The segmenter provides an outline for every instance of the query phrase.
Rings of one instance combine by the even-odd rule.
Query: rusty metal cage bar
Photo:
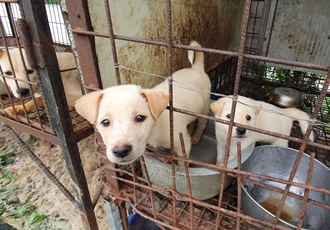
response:
[[[283,227],[276,225],[285,200],[287,196],[293,196],[303,200],[303,206],[308,202],[329,209],[330,206],[310,200],[305,196],[302,197],[289,192],[290,186],[297,186],[306,189],[306,191],[312,190],[330,194],[329,190],[316,188],[310,185],[310,175],[306,181],[306,184],[300,184],[292,181],[295,171],[293,171],[289,180],[283,180],[261,175],[251,174],[240,170],[240,163],[237,170],[219,166],[214,166],[197,162],[181,157],[171,156],[164,156],[173,164],[173,160],[177,160],[185,163],[192,163],[221,172],[238,178],[238,182],[237,186],[239,191],[241,180],[248,181],[259,186],[264,186],[273,191],[278,191],[285,194],[282,198],[280,206],[273,224],[255,219],[245,215],[240,210],[241,192],[238,191],[238,209],[229,210],[221,207],[224,205],[224,190],[220,191],[220,199],[212,204],[194,199],[189,195],[184,195],[176,191],[175,181],[173,181],[172,188],[164,188],[171,202],[164,204],[172,207],[170,209],[175,211],[168,215],[159,213],[157,216],[171,223],[171,225],[159,221],[155,216],[156,212],[154,202],[154,197],[156,193],[162,193],[165,191],[151,186],[154,184],[146,175],[146,178],[139,177],[133,169],[131,173],[124,169],[115,167],[112,165],[105,167],[112,172],[111,175],[105,183],[111,191],[115,194],[117,199],[130,203],[138,213],[146,218],[151,219],[161,226],[176,229],[199,227],[197,224],[191,223],[185,224],[179,221],[182,214],[187,212],[191,222],[193,222],[194,216],[192,212],[191,204],[199,205],[212,211],[216,216],[215,224],[210,222],[207,226],[212,229],[217,228],[224,228],[221,223],[226,222],[226,218],[237,220],[236,224],[237,229],[244,226],[249,225],[260,227],[266,226],[274,229],[286,229]],[[176,44],[172,44],[171,33],[171,0],[166,0],[166,9],[168,32],[168,39],[164,42],[155,41],[112,34],[108,35],[73,27],[73,31],[76,35],[94,36],[109,38],[113,47],[115,47],[115,40],[121,40],[137,42],[147,44],[163,46],[168,48],[168,54],[169,76],[171,76],[171,48],[189,49],[193,50],[220,54],[238,58],[238,65],[237,63],[234,91],[234,95],[238,94],[244,60],[253,60],[263,62],[267,62],[324,71],[327,71],[327,76],[322,90],[321,91],[313,113],[312,119],[316,119],[318,113],[319,113],[322,102],[327,94],[330,78],[329,67],[315,64],[284,60],[260,56],[253,54],[245,53],[245,42],[247,31],[248,22],[250,17],[250,10],[251,0],[247,0],[244,13],[244,19],[242,23],[242,34],[240,46],[238,52],[234,52],[207,48],[192,48],[186,45]],[[299,151],[299,155],[294,165],[295,170],[298,166],[301,156],[307,145],[329,150],[329,146],[322,144],[309,142],[308,137],[313,127],[310,125],[303,139],[290,137],[281,135],[264,130],[257,129],[250,127],[240,126],[251,130],[296,142],[300,145]],[[245,176],[250,176],[254,178],[262,178],[266,180],[277,181],[288,185],[285,190],[281,190],[267,186],[250,179]],[[202,115],[193,113],[176,108],[170,106],[170,111],[193,115],[197,117],[202,117]],[[239,124],[234,123],[232,118],[228,124],[222,120],[213,118],[209,116],[204,117],[208,119],[227,124],[231,127],[235,126],[240,127]],[[112,25],[109,5],[110,1],[104,0],[105,6],[109,14],[108,19],[109,25]],[[189,205],[180,208],[181,203],[177,201],[177,197],[188,202]],[[141,199],[146,199],[147,196],[151,201],[151,206],[147,204],[142,204]],[[144,161],[142,156],[141,160],[143,171],[148,175],[144,165]],[[151,212],[154,218],[144,214],[142,211]],[[235,109],[233,105],[231,117],[234,117]],[[309,173],[313,169],[312,162],[309,167]],[[120,183],[114,188],[110,185],[114,183]],[[201,221],[206,217],[202,215],[198,220]],[[172,176],[176,174],[172,166]],[[144,181],[147,185],[142,184],[137,181]],[[148,150],[146,154],[156,154],[153,152],[149,153]],[[227,158],[228,160],[228,143],[227,145]],[[117,60],[114,67],[118,67]],[[313,161],[314,154],[309,161]],[[257,36],[253,31],[252,36]],[[111,26],[109,30],[113,33]],[[164,158],[163,154],[158,155]],[[188,207],[189,211],[184,210]],[[298,225],[301,226],[301,220]],[[134,168],[135,164],[130,167]],[[170,97],[172,98],[170,90]]]
[[[39,74],[36,74],[38,79],[37,82],[29,80],[25,80],[17,78],[14,71],[13,72],[13,76],[8,76],[4,73],[0,72],[2,81],[5,82],[7,89],[7,96],[1,96],[0,113],[2,121],[3,122],[9,125],[18,127],[38,137],[54,144],[58,144],[59,143],[55,133],[47,102],[45,98],[43,87],[40,87],[41,83],[41,79],[39,78]],[[22,45],[26,52],[33,42],[26,39],[29,39],[27,28],[24,21],[19,18],[19,14],[23,18],[25,17],[25,13],[19,5],[17,1],[6,2],[8,1],[0,3],[6,5],[6,11],[7,19],[10,24],[11,37],[1,36],[1,40],[7,53],[12,48],[7,48],[10,46],[18,47],[21,57],[24,51],[21,50]],[[93,127],[88,124],[85,120],[81,119],[76,112],[73,110],[69,112],[72,118],[77,142],[93,133]],[[28,97],[23,97],[19,91],[19,98],[13,97],[8,87],[7,81],[10,81],[14,80],[17,88],[19,83],[23,83],[29,86],[31,92],[33,92],[32,87],[39,87],[42,98],[36,98],[34,94]],[[26,103],[33,105],[37,109],[30,115],[26,110]],[[38,100],[43,100],[44,109],[40,108]],[[8,55],[10,64],[12,70],[14,69],[10,55]],[[21,105],[21,108],[19,114],[14,106]],[[6,34],[1,22],[1,34]],[[26,66],[23,57],[22,60],[22,65]],[[61,70],[61,72],[70,71],[72,70]],[[45,119],[44,113],[46,113],[47,118]],[[10,113],[6,112],[9,108]]]
[[[16,101],[12,98],[7,84],[7,97],[1,97],[0,120],[1,124],[6,128],[11,135],[21,146],[30,158],[36,162],[39,167],[71,202],[79,208],[83,223],[86,229],[98,229],[94,212],[94,207],[91,200],[79,153],[77,142],[93,133],[93,128],[83,119],[72,111],[70,112],[66,101],[59,68],[54,49],[49,26],[47,19],[45,6],[43,0],[37,1],[10,1],[13,3],[19,3],[22,19],[17,19],[17,26],[12,26],[13,32],[23,65],[25,61],[22,56],[21,43],[35,62],[29,63],[39,77],[39,82],[34,82],[29,79],[23,82],[29,84],[31,92],[31,86],[43,87],[44,91],[42,99],[49,108],[48,119],[49,124],[45,124],[38,111],[35,119],[31,118],[24,107],[27,100],[31,100],[31,98],[24,99],[19,91],[20,101]],[[71,178],[74,195],[70,194],[62,184],[47,169],[42,163],[16,135],[12,128],[18,129],[50,142],[61,146],[63,155],[70,178]],[[10,108],[18,104],[22,104],[25,115],[18,115],[16,112],[12,115],[6,113],[5,109]],[[0,76],[4,82],[9,79],[14,80],[18,90],[18,83],[23,81],[16,78],[15,73],[12,78],[5,75],[3,69]],[[14,22],[11,10],[11,6],[6,2],[8,14]],[[27,29],[24,34],[17,33],[16,28],[21,29]],[[32,95],[32,103],[37,107],[37,99]],[[8,52],[8,45],[3,35],[2,39]],[[33,42],[24,40],[31,36]],[[12,71],[14,70],[13,65],[10,58],[9,58]],[[54,128],[51,124],[53,120],[56,125]],[[5,33],[1,26],[1,34]],[[81,128],[80,124],[85,124]]]

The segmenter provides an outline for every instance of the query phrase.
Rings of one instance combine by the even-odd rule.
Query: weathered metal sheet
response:
[[[279,0],[277,1],[270,1],[268,19],[265,31],[262,49],[262,55],[273,58],[296,61],[312,63],[326,66],[330,64],[330,19],[329,14],[330,4],[329,0],[308,1],[302,0]]]
[[[197,41],[204,47],[234,51],[238,51],[239,42],[241,30],[242,14],[245,1],[238,0],[230,1],[226,0],[222,1],[215,0],[205,1],[199,0],[195,1],[189,0],[171,0],[172,16],[172,27],[173,43],[188,45],[192,39]],[[110,2],[111,12],[114,34],[165,42],[167,37],[166,26],[166,6],[165,1],[129,0],[115,0]],[[116,46],[119,65],[144,72],[167,76],[167,51],[166,47],[123,41],[116,41]],[[109,38],[104,38],[96,37],[95,40],[103,87],[106,87],[117,84],[112,58]],[[107,28],[108,28],[106,17],[104,11],[103,1],[97,0],[88,0],[89,10],[94,31],[96,32],[108,34]],[[164,79],[141,73],[133,72],[126,69],[120,69],[121,81],[124,84],[132,83],[141,85],[145,87],[151,87]],[[173,48],[173,65],[174,71],[190,65],[187,58],[187,51]],[[221,64],[226,57],[222,55],[212,54],[207,54],[205,62],[206,70],[209,70]]]

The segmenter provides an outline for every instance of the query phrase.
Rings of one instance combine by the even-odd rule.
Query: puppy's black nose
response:
[[[132,146],[128,145],[125,145],[121,146],[115,146],[112,151],[113,151],[113,154],[117,157],[123,158],[128,155],[131,151],[132,150]]]
[[[24,97],[29,95],[30,94],[30,90],[27,88],[20,88],[19,90],[22,96]]]
[[[244,135],[246,133],[246,129],[242,128],[237,128],[236,131],[237,134],[240,135]]]

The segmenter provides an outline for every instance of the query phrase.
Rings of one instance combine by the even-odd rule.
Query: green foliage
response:
[[[37,224],[39,224],[45,220],[46,216],[41,214],[37,214],[37,207],[34,205],[28,204],[22,205],[18,203],[20,202],[13,202],[15,199],[14,195],[12,194],[15,189],[17,189],[18,185],[6,185],[0,184],[0,215],[5,212],[10,213],[15,218],[21,218],[25,219],[28,225]],[[10,175],[8,172],[7,176],[9,176]]]
[[[31,213],[35,211],[36,210],[36,206],[34,205],[23,205],[18,211],[19,216],[21,216],[21,217],[28,213]]]
[[[13,154],[18,147],[18,146],[15,142],[14,144],[10,144],[1,154],[0,152],[0,171],[6,165],[12,164],[13,162]],[[37,138],[32,135],[28,134],[27,134],[23,137],[23,141],[25,142],[29,142],[32,143],[37,141]]]
[[[25,224],[30,226],[29,229],[39,229],[40,225],[36,225],[41,223],[45,220],[46,216],[42,215],[37,212],[37,207],[32,204],[28,204],[20,203],[20,201],[14,193],[18,193],[14,190],[19,186],[15,184],[11,184],[11,182],[14,178],[14,174],[10,171],[6,171],[8,172],[3,173],[0,179],[0,217],[3,213],[7,213],[7,215],[16,220],[20,219],[25,221]],[[15,143],[10,145],[0,153],[0,170],[4,168],[4,166],[9,164],[13,162],[15,152],[19,146]],[[33,143],[38,139],[30,134],[27,134],[21,139],[25,142]]]
[[[60,0],[45,0],[45,4],[59,4],[60,2]]]
[[[13,191],[19,186],[17,185],[7,185],[7,186],[0,184],[0,215],[8,209],[9,201],[10,196]]]
[[[11,162],[13,161],[11,157],[13,156],[13,154],[17,147],[17,146],[18,145],[13,144],[9,145],[1,154],[0,152],[0,170],[4,168],[3,167],[7,164],[13,163]]]
[[[13,173],[11,171],[7,171],[2,177],[3,179],[7,179],[7,180],[11,181],[14,177]]]
[[[30,225],[36,223],[40,223],[47,217],[44,215],[39,215],[35,212],[37,208],[35,205],[23,205],[18,211],[19,216],[21,217],[28,216],[28,224]]]
[[[30,216],[28,222],[29,226],[30,225],[34,223],[40,223],[47,217],[44,215],[37,215],[34,211]]]
[[[23,137],[23,141],[26,142],[31,142],[32,143],[37,141],[37,138],[35,136],[28,134],[27,134]]]

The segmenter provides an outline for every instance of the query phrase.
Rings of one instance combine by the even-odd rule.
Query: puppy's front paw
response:
[[[21,116],[25,114],[24,109],[22,105],[18,105],[16,106],[13,108],[14,107],[9,107],[4,110],[5,112],[6,113],[10,115],[16,115],[14,114],[20,115],[21,115]]]

